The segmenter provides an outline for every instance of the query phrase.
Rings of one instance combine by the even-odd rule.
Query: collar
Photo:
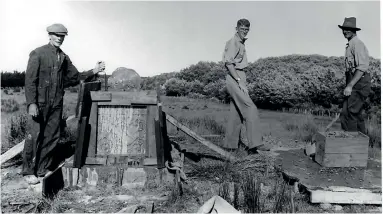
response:
[[[236,39],[243,44],[244,44],[247,39],[248,38],[244,38],[242,40],[238,34],[237,32],[235,35],[235,37]]]
[[[347,48],[351,42],[357,38],[357,35],[355,35],[351,40],[350,39],[346,45]]]
[[[60,48],[57,48],[49,43],[47,45],[48,49],[52,51],[53,53],[58,54],[56,53],[61,53],[62,52]]]

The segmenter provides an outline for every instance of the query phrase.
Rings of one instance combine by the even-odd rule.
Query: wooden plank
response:
[[[156,166],[157,164],[157,158],[145,158],[143,161],[143,165],[146,166]]]
[[[17,155],[21,153],[24,147],[25,140],[23,140],[23,141],[19,143],[13,147],[3,154],[1,156],[1,165],[5,162],[11,159]]]
[[[79,86],[78,97],[76,107],[76,112],[75,114],[76,118],[80,118],[83,102],[84,88],[84,84],[82,83],[81,82]]]
[[[1,165],[14,157],[22,152],[24,147],[25,142],[25,138],[24,140],[16,145],[0,156],[0,159]],[[75,115],[70,115],[66,120],[66,122],[68,122],[76,118]]]
[[[107,106],[139,106],[156,105],[156,101],[155,100],[151,98],[152,99],[147,99],[143,98],[142,100],[137,100],[133,101],[129,100],[120,100],[112,98],[112,100],[110,101],[105,101],[100,103],[100,105]]]
[[[112,99],[112,93],[108,92],[92,91],[91,90],[90,95],[93,102],[94,102],[111,101]]]
[[[335,154],[331,153],[333,154],[325,154],[324,157],[323,162],[320,164],[327,167],[365,167],[367,166],[368,154],[344,154],[338,153],[340,154]]]
[[[325,142],[321,142],[322,144],[325,143],[324,148],[324,150],[326,154],[331,153],[345,153],[349,154],[356,153],[368,153],[369,142],[369,138],[366,136],[357,134],[355,137],[349,137],[345,138],[339,137],[325,137],[326,135],[327,134],[322,132],[318,134],[321,135],[320,140],[324,138]]]
[[[100,91],[96,92],[91,92],[92,96],[94,96],[99,93],[99,96],[104,96],[101,94],[111,94],[112,97],[110,102],[106,102],[102,104],[109,105],[119,105],[119,103],[126,105],[130,103],[133,104],[157,104],[157,98],[155,92],[156,91],[147,91],[127,92],[120,92],[116,91],[110,92],[105,92]]]
[[[82,117],[80,123],[80,125],[78,131],[78,138],[76,142],[76,147],[74,156],[74,160],[73,167],[76,168],[81,168],[85,161],[84,152],[84,143],[86,140],[86,133],[87,121],[87,117]]]
[[[147,130],[146,135],[147,133],[146,148],[146,157],[148,157],[152,158],[156,157],[157,152],[156,151],[156,145],[155,126],[155,119],[157,112],[157,106],[148,106],[147,109],[148,113],[147,114]]]
[[[161,129],[159,120],[155,120],[155,130],[156,144],[157,158],[156,156],[157,160],[157,164],[163,162],[164,158],[163,160],[163,155],[159,155],[162,154],[159,152],[163,149],[161,149],[163,142],[161,134]]]
[[[220,154],[227,159],[231,161],[235,161],[237,159],[233,156],[228,152],[227,152],[220,147],[201,137],[191,130],[177,121],[175,118],[167,114],[166,115],[166,119],[172,124],[177,127],[184,132],[199,142],[216,152]]]
[[[98,103],[96,102],[92,102],[91,110],[88,124],[89,124],[90,131],[89,144],[88,142],[87,155],[89,157],[94,157],[97,153],[97,133],[98,115]]]
[[[106,165],[107,161],[107,158],[95,157],[86,157],[86,161],[85,164],[94,165]]]
[[[342,192],[326,191],[320,190],[313,190],[315,191],[310,191],[311,195],[310,199],[311,203],[325,203],[346,204],[382,204],[382,197],[381,193],[363,192],[346,192],[344,191]]]

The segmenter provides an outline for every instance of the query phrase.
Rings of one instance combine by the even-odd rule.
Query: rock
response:
[[[339,211],[343,210],[343,207],[339,205],[334,205],[333,207],[334,211]]]
[[[325,209],[329,209],[333,206],[331,204],[327,203],[322,203],[324,204],[320,204],[320,206],[321,208],[327,210]]]
[[[142,80],[138,73],[134,70],[123,67],[119,67],[113,72],[111,77],[108,78],[108,86],[111,90],[128,91],[136,90],[140,89],[140,85]]]

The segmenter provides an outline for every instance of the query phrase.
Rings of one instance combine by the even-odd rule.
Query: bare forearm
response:
[[[348,84],[347,86],[351,88],[353,88],[354,85],[359,81],[362,76],[363,76],[364,72],[360,71],[361,70],[356,70],[356,71],[352,79]]]

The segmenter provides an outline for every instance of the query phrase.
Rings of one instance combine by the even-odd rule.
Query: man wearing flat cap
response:
[[[366,133],[364,120],[362,113],[363,106],[371,90],[371,78],[368,67],[369,67],[369,54],[367,49],[363,42],[357,37],[357,31],[362,30],[356,27],[356,17],[351,17],[349,18],[345,18],[343,25],[338,25],[342,30],[344,36],[348,41],[345,52],[346,83],[346,87],[343,92],[346,97],[343,103],[342,111],[340,117],[342,130],[352,132],[359,131],[363,133]]]
[[[47,28],[49,39],[49,43],[37,48],[30,53],[26,71],[25,84],[25,91],[27,106],[27,110],[29,115],[23,154],[23,162],[22,173],[29,184],[35,184],[40,182],[40,179],[55,169],[54,160],[55,149],[59,141],[61,130],[60,122],[62,118],[63,108],[63,104],[64,88],[77,85],[82,79],[86,82],[95,80],[97,74],[105,69],[105,62],[97,62],[95,68],[86,72],[80,73],[72,63],[71,59],[60,48],[68,31],[66,27],[61,24],[53,24]]]

